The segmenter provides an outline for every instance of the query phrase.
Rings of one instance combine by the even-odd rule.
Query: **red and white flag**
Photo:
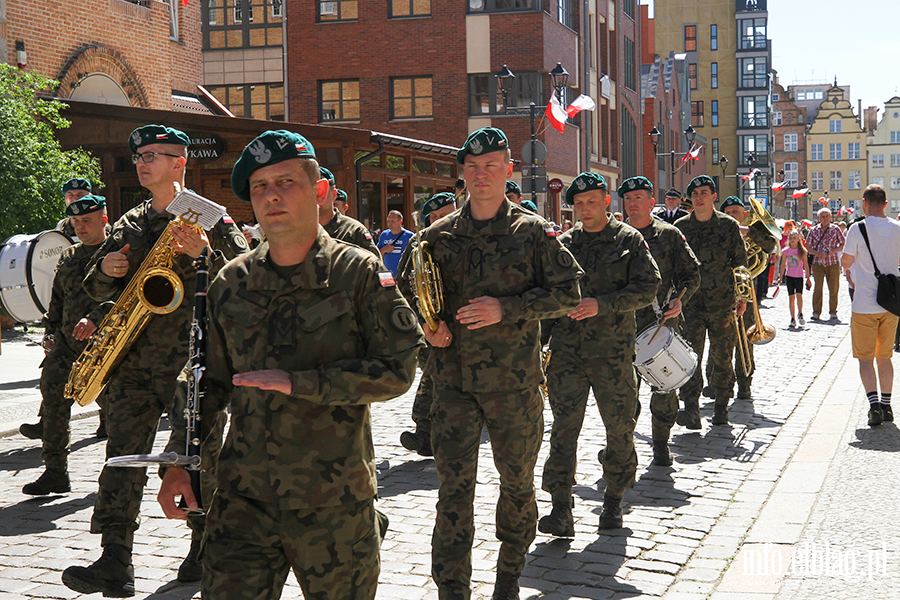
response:
[[[801,223],[806,226],[809,227],[810,227],[813,225],[812,221],[811,221],[807,219],[803,219]]]
[[[182,4],[182,6],[187,6],[189,0],[181,0]]]
[[[797,199],[795,198],[800,198],[805,197],[809,190],[808,188],[802,188],[804,189],[799,189],[795,190],[792,194],[792,198]]]
[[[690,160],[698,160],[700,152],[702,147],[700,146],[694,146],[689,152],[684,155],[682,162],[684,163]]]
[[[841,206],[839,210],[839,215],[851,214],[852,212],[849,208],[842,206]]]
[[[773,192],[775,191],[779,191],[785,188],[787,184],[786,180],[781,182],[776,182],[772,184],[771,188]]]
[[[554,90],[545,112],[546,116],[551,125],[561,133],[564,133],[565,123],[569,115],[567,113],[562,107]]]
[[[824,197],[820,197],[819,200],[820,204],[823,206],[825,206],[827,204],[828,200]]]
[[[760,169],[756,168],[746,175],[741,176],[742,179],[748,181],[753,179],[760,171]]]
[[[583,110],[591,111],[595,110],[596,106],[595,102],[587,95],[581,94],[571,103],[566,107],[565,111],[569,118],[573,117]]]

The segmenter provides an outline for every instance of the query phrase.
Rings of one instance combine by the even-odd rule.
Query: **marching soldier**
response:
[[[178,308],[166,315],[153,315],[148,325],[111,375],[105,394],[107,406],[108,457],[150,453],[162,411],[172,413],[176,378],[187,360],[192,302],[182,302]],[[129,138],[129,146],[141,185],[151,191],[152,198],[129,211],[117,221],[111,234],[93,257],[84,282],[85,290],[97,301],[115,299],[126,287],[174,216],[164,210],[174,198],[176,182],[183,185],[189,137],[181,131],[160,125],[147,125],[133,131]],[[106,595],[123,597],[134,595],[132,548],[146,476],[146,469],[105,467],[101,472],[90,532],[102,534],[103,556],[88,567],[73,566],[65,570],[62,577],[68,587],[81,593],[102,592]],[[213,275],[230,259],[248,250],[246,240],[230,218],[220,220],[209,233],[199,233],[185,225],[172,229],[172,245],[177,251],[171,267],[184,285],[184,298],[193,298],[196,275],[194,261],[207,246],[212,246],[210,271]],[[196,578],[199,574],[197,556],[203,528],[200,521],[192,523],[193,537],[191,552],[179,570],[179,576]]]
[[[343,215],[346,215],[349,208],[348,199],[347,193],[340,189],[335,189],[335,195],[333,204],[335,209]]]
[[[64,397],[64,390],[72,365],[87,345],[87,340],[104,317],[111,303],[100,304],[89,297],[82,286],[88,263],[106,237],[105,197],[87,194],[72,201],[67,207],[68,225],[72,226],[80,242],[66,249],[59,263],[53,282],[50,304],[42,320],[45,331],[45,347],[49,346],[50,350],[43,362],[41,376],[43,443],[41,457],[45,464],[45,470],[37,480],[24,486],[23,493],[33,495],[69,492],[70,484],[67,468],[72,400]]]
[[[505,195],[508,200],[513,203],[521,204],[522,198],[521,188],[517,182],[511,180],[507,180],[505,189],[506,191]]]
[[[689,214],[688,210],[682,207],[683,198],[681,192],[675,188],[671,188],[665,192],[665,206],[654,211],[653,216],[669,224],[673,225],[679,219]]]
[[[580,300],[578,280],[582,272],[569,251],[559,244],[551,224],[505,199],[505,184],[513,169],[507,138],[501,130],[487,126],[472,133],[456,156],[462,166],[470,197],[460,209],[422,232],[419,239],[428,243],[442,276],[445,308],[436,332],[425,326],[425,336],[432,348],[427,367],[435,382],[431,419],[433,451],[441,483],[432,546],[432,572],[441,600],[468,600],[471,595],[471,546],[474,533],[474,499],[478,454],[483,426],[487,425],[496,466],[501,478],[497,515],[497,537],[501,541],[493,600],[518,599],[518,580],[535,533],[537,513],[533,478],[543,430],[542,411],[539,319],[561,316],[574,309]]]
[[[547,388],[553,416],[549,455],[543,471],[542,488],[552,495],[552,512],[540,520],[539,531],[557,536],[573,537],[575,533],[572,512],[572,489],[575,481],[577,441],[583,423],[589,391],[593,390],[606,430],[607,443],[603,460],[603,476],[606,486],[599,527],[603,529],[622,527],[621,501],[626,490],[634,485],[637,461],[634,445],[635,414],[637,405],[637,386],[634,369],[635,311],[653,301],[661,278],[646,243],[635,229],[615,219],[607,211],[610,201],[605,180],[601,175],[585,172],[576,177],[566,191],[566,202],[574,206],[579,222],[559,239],[570,250],[585,271],[581,280],[582,300],[577,307],[553,323],[550,332],[551,357],[547,369]]]
[[[648,245],[659,270],[661,282],[653,305],[638,309],[635,314],[638,333],[658,322],[660,315],[665,319],[665,324],[677,332],[680,331],[682,307],[698,289],[700,284],[700,268],[697,260],[681,232],[673,226],[650,214],[656,201],[652,196],[652,183],[644,177],[635,177],[625,181],[617,192],[622,199],[631,225],[639,231]],[[651,396],[652,435],[654,463],[659,466],[671,466],[672,460],[668,445],[670,431],[675,422],[679,408],[677,392],[673,390],[665,393],[654,391]]]
[[[733,392],[735,378],[731,360],[737,339],[733,309],[739,317],[744,314],[746,303],[735,299],[734,268],[747,265],[747,259],[739,227],[735,221],[714,208],[717,195],[715,183],[707,174],[693,178],[687,189],[694,209],[690,216],[680,218],[676,225],[684,235],[700,264],[701,281],[699,291],[684,305],[684,336],[698,356],[702,358],[707,334],[710,341],[709,361],[714,363],[710,382],[716,392],[715,409],[712,425],[728,425],[728,404]],[[700,429],[699,397],[702,385],[702,370],[699,364],[692,377],[679,391],[685,408],[677,415],[676,423],[689,429]]]
[[[338,191],[335,186],[334,177],[330,170],[324,167],[320,167],[321,177],[328,181],[328,193],[326,203],[319,206],[319,223],[332,238],[351,243],[371,252],[380,258],[381,254],[370,233],[363,225],[354,219],[345,215],[335,207]],[[346,195],[344,195],[344,202],[346,205]]]
[[[386,518],[375,510],[376,484],[369,403],[391,399],[409,389],[415,373],[415,356],[422,339],[415,315],[398,291],[392,277],[377,258],[361,248],[331,238],[317,222],[318,207],[327,203],[328,186],[320,177],[313,146],[300,135],[286,131],[266,131],[245,148],[232,173],[232,189],[241,200],[251,202],[267,238],[256,250],[229,263],[209,287],[204,419],[231,406],[231,427],[217,465],[218,488],[209,509],[204,541],[202,594],[204,599],[278,598],[292,568],[307,600],[371,600],[375,596],[379,570],[379,548],[386,529]],[[189,507],[197,507],[186,470],[167,468],[158,498],[169,518],[184,518],[173,499],[183,495]],[[181,452],[185,445],[185,430],[173,429],[168,449]]]
[[[81,178],[72,178],[63,184],[61,189],[62,194],[67,208],[72,202],[92,193],[92,185],[87,179]],[[56,229],[62,231],[72,239],[77,238],[74,226],[72,225],[68,216],[58,222]],[[106,234],[110,233],[107,229]]]

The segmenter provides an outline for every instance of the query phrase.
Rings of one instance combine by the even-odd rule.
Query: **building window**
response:
[[[697,25],[686,25],[684,28],[684,52],[690,52],[697,51]]]
[[[636,83],[635,46],[635,42],[625,36],[624,41],[624,84],[627,89],[636,90]]]
[[[558,19],[560,23],[572,29],[574,28],[574,13],[573,0],[558,0]]]
[[[719,164],[719,138],[713,138],[711,142],[711,150],[712,164]]]
[[[396,78],[392,79],[391,95],[392,119],[419,118],[429,118],[433,116],[432,99],[432,77],[415,77],[413,78]]]
[[[279,19],[283,17],[283,0],[271,0],[272,4],[271,5],[272,10],[271,11],[272,17],[275,19]]]
[[[711,89],[718,89],[718,65],[715,61],[711,65]]]
[[[830,153],[830,160],[842,160],[842,144],[838,143],[829,143]]]
[[[530,11],[541,10],[540,0],[468,0],[468,13],[524,11]]]
[[[784,134],[784,152],[794,152],[798,150],[798,137],[797,133],[793,132],[789,132]]]
[[[896,154],[892,154],[891,156],[890,154],[890,166],[892,167],[896,167],[900,166],[900,155]]]
[[[503,98],[499,89],[497,78],[490,74],[469,74],[469,116],[492,115],[504,114]],[[534,71],[532,72],[518,72],[512,82],[511,89],[507,90],[508,107],[527,107],[532,101],[538,106],[542,105],[541,96],[541,73]]]
[[[317,4],[318,8],[317,19],[318,22],[346,21],[354,21],[358,19],[358,0],[320,0]]]
[[[900,131],[891,131],[890,134],[890,142],[891,144],[895,144],[900,143]]]
[[[704,101],[691,101],[691,125],[695,127],[702,127],[704,124]]]
[[[207,88],[234,116],[264,120],[284,121],[284,87],[282,83],[276,84],[263,84],[228,86],[208,86]]]
[[[861,189],[861,171],[857,170],[849,170],[848,173],[848,190],[857,190]]]
[[[884,168],[884,154],[879,154],[877,155],[872,155],[872,168]]]
[[[718,104],[718,100],[712,100],[711,103],[711,124],[713,127],[717,127],[719,123]]]
[[[815,161],[819,161],[824,160],[824,144],[810,144],[811,152],[811,160]]]
[[[717,28],[717,24],[710,24],[710,49],[714,51],[718,49]]]
[[[891,177],[891,189],[894,190],[900,189],[900,177]]]
[[[768,127],[768,104],[766,95],[758,96],[745,96],[741,97],[740,110],[740,127]]]
[[[745,89],[760,88],[766,88],[768,85],[768,63],[766,57],[754,57],[752,58],[743,58],[739,59],[740,82],[740,87]]]
[[[431,0],[390,0],[389,5],[389,18],[398,18],[428,16],[431,16]]]
[[[829,119],[829,133],[842,133],[842,121],[839,117],[838,119]]]
[[[842,191],[843,187],[842,171],[830,171],[830,189],[834,191]]]
[[[784,165],[784,173],[785,171],[784,179],[788,186],[794,188],[798,188],[799,174],[799,163],[795,162],[786,162]]]
[[[207,24],[202,28],[204,50],[282,46],[283,42],[282,16],[283,12],[283,0],[209,0],[201,3],[202,22]]]
[[[878,177],[873,177],[871,181],[872,185],[873,184],[879,185],[883,187],[884,185],[884,178],[885,177],[882,176]]]
[[[339,81],[324,81],[319,83],[320,99],[320,121],[358,121],[360,116],[359,80],[341,80]]]
[[[774,111],[773,113],[772,124],[774,126],[778,126],[782,125],[782,112],[780,111]]]
[[[812,172],[810,182],[811,180],[811,189],[814,191],[823,191],[824,187],[823,172]]]
[[[848,159],[853,160],[861,158],[860,153],[860,143],[848,143]]]
[[[688,66],[688,70],[690,89],[693,90],[698,90],[698,71],[697,64],[690,63]]]
[[[624,13],[629,16],[633,21],[635,17],[635,0],[622,0],[622,5]]]
[[[741,150],[740,164],[744,166],[764,166],[768,164],[768,144],[769,140],[767,135],[743,135],[738,137]]]
[[[774,93],[773,92],[772,97],[773,102],[777,102],[780,101],[780,94],[776,93]]]
[[[767,22],[766,18],[758,18],[754,19],[741,19],[738,24],[739,46],[739,50],[765,49],[767,45],[766,32]]]

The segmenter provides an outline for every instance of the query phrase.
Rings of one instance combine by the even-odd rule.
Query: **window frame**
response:
[[[318,80],[318,111],[319,123],[354,122],[358,122],[362,119],[361,106],[360,79],[336,79],[334,80]],[[341,117],[332,118],[325,118],[324,99],[324,85],[335,83],[342,84],[355,82],[357,86],[357,95],[356,99],[343,100],[343,85],[339,86],[340,91],[338,103],[341,108]],[[343,109],[344,103],[356,102],[357,106],[357,118],[343,118],[344,109]]]
[[[785,181],[788,187],[795,188],[799,188],[799,162],[793,161],[784,162],[783,168],[785,175]]]
[[[842,154],[843,144],[841,143],[829,143],[829,160],[834,161],[839,160],[843,160],[843,152]]]
[[[810,161],[824,161],[824,143],[814,144],[810,144]]]
[[[861,170],[848,170],[848,190],[861,190]]]
[[[694,127],[704,127],[704,101],[700,100],[698,101],[691,101],[691,125]]]
[[[688,69],[689,87],[691,91],[698,90],[699,84],[698,63],[688,63]]]
[[[467,78],[468,82],[467,96],[468,100],[468,113],[470,117],[497,116],[508,114],[505,108],[526,108],[532,101],[538,107],[547,105],[542,99],[543,91],[542,87],[543,75],[540,71],[523,71],[517,73],[512,85],[517,87],[508,91],[508,96],[511,101],[508,107],[504,107],[497,79],[492,73],[469,73]],[[487,99],[489,108],[488,112],[477,112],[472,109],[477,105],[473,102],[477,96],[473,94],[473,83],[479,79],[487,83]],[[533,98],[526,100],[522,99],[523,104],[516,104],[522,96],[521,85],[526,82],[526,78],[531,79],[530,84],[533,88]]]
[[[711,127],[718,127],[719,121],[718,100],[711,100]]]
[[[784,134],[783,139],[784,152],[797,152],[799,143],[799,136],[797,132],[789,131]]]
[[[417,0],[388,0],[388,19],[392,20],[397,19],[427,18],[432,16],[432,0],[427,0],[428,4],[428,13],[414,13],[414,8]],[[399,15],[394,15],[393,13],[394,3],[404,1],[409,5],[409,14]]]
[[[841,117],[836,119],[829,119],[829,133],[842,133],[842,121]]]
[[[283,19],[268,9],[275,6],[268,0],[218,0],[221,5],[210,6],[211,1],[201,2],[201,31],[203,50],[222,51],[242,49],[275,48],[283,45]],[[261,45],[253,43],[254,32],[263,31],[265,43]],[[240,32],[240,43],[236,45],[229,45],[231,32]],[[222,35],[224,46],[212,46],[211,39]],[[254,9],[261,9],[256,14],[262,16],[261,20],[253,18]],[[223,20],[220,24],[215,15],[223,15]],[[229,13],[233,17],[230,25],[228,17]],[[242,18],[245,13],[249,14],[249,19]],[[277,41],[270,42],[269,37],[274,37]],[[282,4],[282,15],[284,0],[280,0]]]
[[[711,85],[711,89],[718,89],[718,64],[719,63],[715,62],[710,63]]]
[[[811,184],[811,189],[814,191],[824,191],[824,172],[820,171],[811,172],[810,182]]]
[[[357,22],[359,13],[359,0],[316,0],[316,23],[329,23],[352,22]],[[322,6],[325,4],[335,4],[338,12],[337,17],[333,19],[323,19]],[[357,16],[353,18],[342,18],[343,6],[346,4],[355,4],[357,9],[356,14]]]
[[[872,154],[872,168],[884,168],[884,154]]]
[[[534,12],[543,10],[541,0],[468,0],[466,4],[466,14],[486,14],[516,12]],[[525,4],[530,4],[530,6],[522,7],[505,7],[497,8],[497,2],[521,2]],[[473,8],[473,5],[480,2],[483,8]]]
[[[765,89],[768,87],[769,69],[769,64],[768,57],[763,56],[761,57],[743,57],[738,59],[738,65],[739,89]],[[746,65],[753,63],[754,69],[751,71],[746,70]],[[760,65],[764,67],[761,71],[756,67]]]
[[[769,128],[769,116],[767,97],[762,94],[757,96],[741,96],[739,104],[739,128]],[[748,102],[753,102],[753,113],[748,113]]]
[[[717,51],[718,47],[717,24],[710,24],[710,51]]]
[[[421,76],[410,76],[390,77],[390,84],[389,92],[390,102],[390,120],[395,121],[434,119],[434,83],[433,76],[429,75],[423,75]],[[395,95],[396,83],[402,80],[408,80],[410,84],[410,90],[411,96],[409,97],[412,113],[410,116],[397,116],[396,111],[396,102],[397,98]],[[420,115],[416,114],[416,101],[425,98],[425,96],[420,97],[416,95],[416,82],[419,80],[426,80],[430,81],[431,95],[427,97],[430,101],[430,113],[427,115]]]
[[[694,52],[698,51],[697,40],[697,24],[685,24],[683,27],[683,46],[684,52]],[[689,38],[688,34],[689,30],[692,30],[693,36]],[[689,39],[692,43],[693,48],[689,48]]]
[[[843,171],[830,171],[830,176],[829,178],[830,184],[829,191],[843,191]]]
[[[861,157],[861,143],[857,142],[849,142],[848,145],[848,160],[859,160]]]
[[[719,138],[713,138],[710,145],[711,151],[711,160],[712,164],[720,164],[719,155]]]

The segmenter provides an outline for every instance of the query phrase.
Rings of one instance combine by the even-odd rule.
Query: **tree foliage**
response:
[[[55,89],[58,83],[35,72],[24,72],[10,65],[0,63],[0,242],[15,234],[31,234],[54,228],[65,212],[64,201],[60,190],[63,183],[73,177],[83,177],[93,182],[99,182],[101,173],[99,162],[83,149],[63,151],[54,134],[55,130],[68,127],[70,123],[59,114],[66,105],[62,102],[39,97]]]

